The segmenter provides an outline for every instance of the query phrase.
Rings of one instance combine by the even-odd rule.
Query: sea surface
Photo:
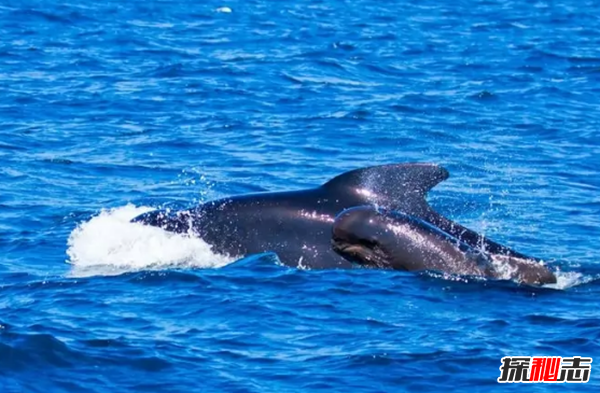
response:
[[[241,392],[504,392],[521,388],[533,392],[599,392],[600,383],[600,2],[588,0],[509,1],[497,0],[349,1],[127,0],[0,0],[0,393]],[[541,258],[558,271],[559,283],[541,289],[503,281],[469,279],[432,274],[367,270],[313,271],[282,266],[273,255],[251,256],[239,262],[214,254],[204,241],[128,223],[132,217],[159,206],[183,207],[234,194],[312,188],[343,172],[372,164],[431,161],[447,168],[452,176],[429,193],[428,201],[444,215],[524,253]],[[594,356],[590,381],[586,384],[498,385],[502,356]]]

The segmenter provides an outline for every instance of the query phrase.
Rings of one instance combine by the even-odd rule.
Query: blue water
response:
[[[591,0],[515,1],[351,1],[182,1],[0,0],[0,392],[378,392],[503,391],[512,387],[498,384],[500,358],[511,355],[593,356],[600,363],[600,267],[598,259],[600,219],[600,3]],[[434,275],[381,271],[310,271],[280,266],[272,256],[252,257],[234,264],[211,252],[201,240],[183,238],[127,223],[130,218],[157,205],[183,206],[232,194],[313,187],[344,171],[374,164],[415,161],[441,163],[452,175],[429,194],[429,201],[439,212],[518,250],[544,259],[560,272],[558,286],[534,289],[507,282],[465,280]],[[599,391],[600,365],[594,364],[588,385],[528,385],[528,391]]]

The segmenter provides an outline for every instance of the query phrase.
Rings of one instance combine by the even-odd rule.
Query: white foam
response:
[[[235,259],[213,253],[209,245],[199,238],[167,232],[159,228],[129,222],[131,219],[153,209],[148,207],[137,207],[130,204],[119,208],[102,210],[100,214],[81,224],[73,230],[68,239],[67,262],[72,265],[71,276],[112,275],[134,271],[173,268],[218,268],[230,263]]]
[[[570,271],[571,272],[556,271],[555,275],[557,279],[557,282],[553,284],[547,284],[543,287],[555,289],[562,290],[577,286],[582,285],[594,280],[596,278],[589,276],[587,276],[581,273]]]
[[[490,258],[489,260],[494,268],[497,274],[499,279],[508,280],[512,280],[518,277],[518,270],[516,266],[512,266],[509,262],[510,258],[502,255],[494,254],[490,254]],[[527,263],[527,260],[522,260],[521,263]]]

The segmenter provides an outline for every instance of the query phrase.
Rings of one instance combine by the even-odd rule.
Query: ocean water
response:
[[[0,393],[33,392],[375,392],[504,391],[513,387],[497,383],[502,356],[594,356],[590,382],[570,385],[530,384],[527,391],[598,391],[600,381],[600,267],[600,2],[588,0],[507,1],[499,0],[411,1],[339,0],[99,1],[0,0]],[[345,171],[369,165],[400,162],[435,162],[449,169],[452,176],[429,193],[430,204],[447,216],[519,251],[542,258],[559,272],[559,284],[538,289],[501,281],[459,279],[433,274],[364,270],[312,271],[281,266],[273,255],[252,256],[238,262],[212,253],[207,243],[127,222],[137,214],[161,206],[187,206],[227,195],[314,187]]]

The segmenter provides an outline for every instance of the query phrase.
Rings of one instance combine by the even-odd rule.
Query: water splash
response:
[[[162,269],[175,267],[180,268],[216,268],[224,266],[232,262],[233,258],[213,253],[209,245],[201,239],[168,232],[158,228],[130,222],[131,219],[153,209],[149,207],[138,207],[131,204],[113,209],[105,209],[98,215],[74,229],[68,238],[67,262],[73,266],[70,275],[78,277],[96,275],[114,275],[133,271]]]
[[[557,282],[553,284],[547,284],[543,287],[550,288],[560,290],[564,290],[589,283],[595,280],[596,278],[592,276],[586,275],[582,273],[571,271],[559,271],[554,272],[557,279]]]

